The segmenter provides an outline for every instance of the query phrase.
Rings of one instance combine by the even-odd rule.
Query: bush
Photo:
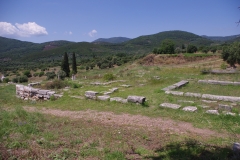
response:
[[[28,76],[26,77],[31,77],[32,76],[29,70],[27,70],[23,72],[23,75]]]
[[[63,70],[59,70],[57,73],[57,74],[61,80],[64,80],[65,76],[66,78],[66,74]]]
[[[72,87],[73,88],[78,88],[82,86],[81,84],[76,83],[72,82],[68,82],[68,85]]]
[[[45,88],[48,89],[60,89],[65,87],[67,85],[63,82],[65,81],[57,80],[52,81],[54,82],[48,82],[45,84]]]
[[[3,81],[3,83],[8,83],[10,81],[9,78],[4,78]]]
[[[18,83],[18,77],[16,77],[12,79],[13,84],[14,83]]]
[[[47,72],[45,75],[47,76],[47,80],[53,79],[57,76],[56,75],[54,71],[52,72]]]
[[[116,79],[115,78],[113,74],[109,73],[107,75],[106,73],[103,77],[104,80],[109,81]]]
[[[41,77],[45,74],[44,73],[42,70],[39,74],[39,77]]]
[[[39,73],[37,72],[32,75],[35,77],[39,76]]]
[[[18,79],[18,81],[19,83],[28,82],[28,77],[24,75],[25,76],[20,76]]]

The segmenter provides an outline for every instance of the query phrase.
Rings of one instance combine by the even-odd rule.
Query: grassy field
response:
[[[206,110],[198,106],[203,105],[207,105],[212,109],[217,108],[218,104],[225,104],[232,105],[232,102],[221,102],[208,104],[197,98],[186,97],[167,95],[161,89],[168,86],[183,80],[188,80],[189,84],[179,89],[179,91],[204,93],[222,95],[240,96],[240,87],[232,86],[202,85],[197,83],[198,80],[205,79],[239,81],[239,75],[223,75],[201,74],[201,70],[205,68],[220,68],[222,62],[219,58],[187,63],[179,65],[151,65],[147,66],[141,65],[137,62],[110,69],[100,70],[96,69],[88,71],[80,70],[77,76],[77,80],[71,83],[79,84],[79,88],[74,88],[72,84],[69,89],[63,89],[55,90],[59,93],[63,93],[63,97],[55,101],[38,102],[30,101],[23,101],[15,97],[15,85],[0,83],[0,159],[114,159],[229,159],[234,157],[230,146],[239,139],[240,131],[240,125],[239,116],[232,116],[220,114],[219,116],[206,114]],[[153,126],[149,129],[136,125],[119,125],[98,121],[93,118],[88,118],[86,113],[86,118],[73,118],[70,116],[57,116],[41,113],[43,109],[67,111],[72,111],[76,112],[81,111],[85,112],[92,110],[99,112],[121,115],[127,114],[133,116],[148,117],[153,120],[160,118],[167,121],[172,120],[178,123],[189,123],[195,128],[209,130],[214,132],[217,136],[206,136],[194,133],[179,133]],[[89,90],[98,91],[100,95],[114,87],[118,87],[118,91],[111,94],[111,97],[120,97],[125,98],[129,95],[145,96],[147,100],[144,105],[129,104],[125,104],[114,102],[93,100],[89,100],[84,97],[85,91]],[[163,108],[159,107],[160,104],[165,102],[180,104],[184,107],[189,105],[198,107],[198,111],[193,113]],[[103,76],[107,73],[112,73],[115,77],[116,82],[106,85],[92,85],[93,82],[105,82]],[[239,114],[240,108],[240,104],[234,104],[233,112]],[[34,112],[28,112],[23,108],[26,106],[38,109]],[[125,84],[132,86],[127,88],[120,86]],[[194,104],[182,101],[194,101]],[[159,76],[161,79],[155,79],[154,76]]]

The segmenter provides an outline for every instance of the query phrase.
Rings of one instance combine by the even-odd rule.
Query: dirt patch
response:
[[[106,124],[112,126],[123,126],[132,128],[136,127],[140,127],[150,131],[153,131],[158,130],[165,131],[169,133],[189,135],[194,135],[202,137],[226,137],[226,134],[214,131],[207,129],[202,129],[194,127],[193,127],[191,123],[184,122],[171,120],[172,119],[156,118],[151,118],[146,116],[138,115],[122,114],[118,115],[111,112],[100,112],[92,110],[80,111],[65,111],[53,109],[48,109],[44,108],[42,109],[38,109],[34,107],[24,107],[24,109],[30,112],[34,112],[37,111],[46,114],[48,114],[60,117],[67,117],[73,119],[82,119],[88,121],[94,121],[99,123]]]

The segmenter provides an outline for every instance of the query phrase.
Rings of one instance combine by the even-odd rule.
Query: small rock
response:
[[[182,110],[186,111],[193,112],[197,111],[197,107],[191,106],[187,106],[186,108],[185,106]]]
[[[211,114],[219,115],[219,114],[218,110],[207,110],[206,113]]]
[[[181,107],[181,106],[177,104],[167,103],[163,103],[159,105],[162,107],[174,109],[177,109]]]

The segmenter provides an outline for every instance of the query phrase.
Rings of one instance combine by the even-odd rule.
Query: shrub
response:
[[[109,73],[108,73],[104,75],[103,78],[104,80],[109,81],[116,79],[115,78],[113,74]]]
[[[16,77],[12,79],[13,84],[14,83],[18,83],[18,77]]]
[[[3,83],[8,83],[10,81],[9,78],[4,78],[3,81]]]
[[[76,83],[72,82],[68,82],[68,85],[72,87],[73,88],[78,88],[82,86],[81,84]]]
[[[23,75],[28,76],[26,77],[31,77],[32,76],[29,70],[27,70],[23,72]]]
[[[56,75],[54,71],[52,72],[47,72],[45,75],[47,76],[47,80],[53,79],[57,76]]]
[[[66,78],[66,74],[63,70],[59,70],[57,73],[57,74],[61,80],[64,80],[65,76]]]
[[[19,83],[28,82],[28,77],[24,75],[25,76],[20,76],[18,79],[18,81]]]
[[[44,75],[44,72],[42,70],[39,74],[39,78],[40,77]]]
[[[221,69],[226,69],[227,67],[228,66],[224,63],[221,64]]]
[[[37,72],[32,75],[35,77],[39,76],[39,73]]]
[[[57,80],[52,81],[54,82],[48,82],[45,84],[45,88],[48,89],[60,89],[65,87],[67,85],[63,82],[65,81]]]

